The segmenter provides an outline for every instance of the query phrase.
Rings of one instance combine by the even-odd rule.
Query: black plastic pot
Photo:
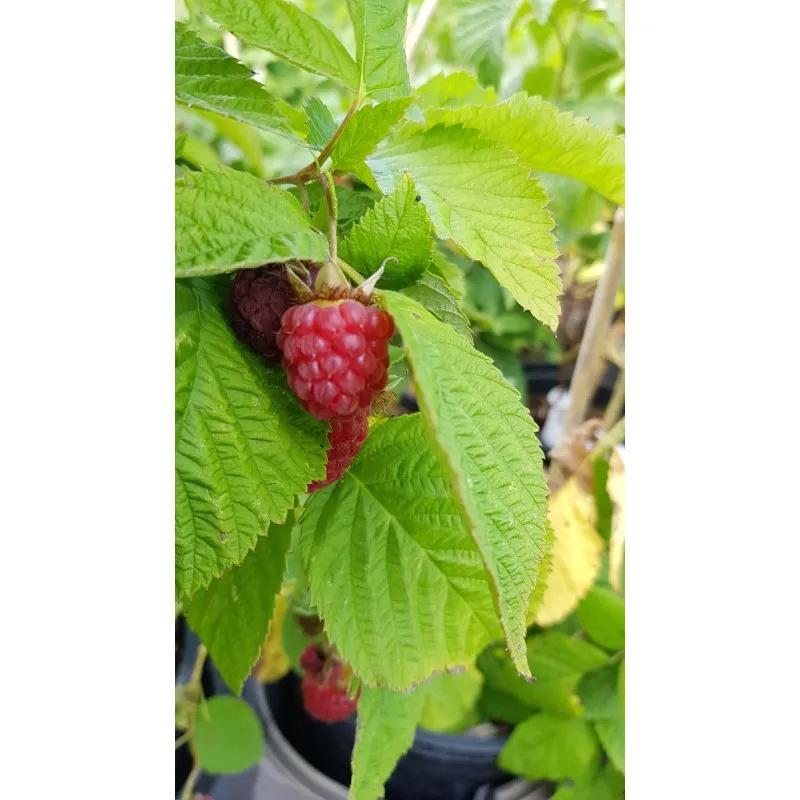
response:
[[[181,617],[176,620],[176,685],[185,684],[190,680],[200,642],[198,638]],[[188,744],[184,744],[175,751],[175,796],[179,797],[188,777],[193,765],[193,758]],[[215,694],[215,684],[207,661],[201,678],[204,695],[208,698]],[[202,793],[209,793],[214,783],[214,776],[201,774],[196,784],[196,791]],[[175,729],[175,741],[184,733]]]
[[[574,362],[564,366],[546,362],[523,362],[522,367],[526,382],[526,386],[529,397],[545,395],[553,388],[560,385],[568,388],[574,368]],[[615,364],[609,364],[601,380],[592,402],[593,407],[604,409],[608,404],[619,370]]]
[[[418,729],[412,748],[400,761],[386,786],[386,800],[471,800],[492,798],[496,787],[512,781],[512,777],[496,768],[496,759],[507,738],[503,736],[489,738],[461,735],[445,735]],[[350,762],[355,739],[356,718],[334,724],[318,722],[308,715],[303,706],[299,677],[291,672],[279,682],[264,686],[253,684],[245,691],[259,693],[262,718],[265,704],[271,719],[286,741],[306,763],[344,788],[349,785],[351,777]]]

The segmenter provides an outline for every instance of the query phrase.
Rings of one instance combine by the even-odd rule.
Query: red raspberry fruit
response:
[[[302,652],[299,659],[300,666],[305,674],[310,674],[316,676],[320,674],[325,664],[325,653],[317,646],[312,644],[306,647]]]
[[[302,690],[304,705],[309,715],[320,721],[329,723],[340,722],[352,716],[357,711],[357,698],[350,698],[346,688],[326,683],[320,683],[312,677],[306,675],[302,681]]]
[[[307,493],[312,493],[340,479],[345,471],[350,465],[360,450],[368,433],[368,411],[361,411],[352,417],[345,419],[334,419],[331,423],[331,430],[328,436],[330,447],[327,453],[326,475],[323,480],[311,482],[307,489]]]
[[[317,300],[290,308],[284,315],[276,343],[283,351],[283,364],[290,386],[299,399],[303,408],[321,420],[343,419],[369,408],[375,396],[385,387],[388,377],[388,341],[394,333],[394,323],[390,315],[377,307],[365,305],[352,299],[338,300]]]
[[[229,315],[232,327],[238,338],[262,356],[267,363],[280,363],[281,353],[276,341],[283,315],[297,300],[296,292],[283,267],[263,267],[238,271],[235,277],[229,301]],[[300,279],[310,287],[320,269],[306,262],[310,275]]]
[[[300,657],[300,664],[304,672],[301,686],[305,708],[312,717],[324,722],[338,722],[347,719],[356,711],[360,689],[354,698],[349,698],[344,666],[335,655],[326,652],[315,643],[305,648]]]

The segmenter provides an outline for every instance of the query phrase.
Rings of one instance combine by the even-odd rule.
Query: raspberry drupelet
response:
[[[340,479],[360,450],[368,433],[368,411],[365,410],[346,419],[335,419],[331,421],[331,430],[328,436],[330,447],[327,452],[327,460],[326,475],[323,480],[311,482],[307,489],[307,493],[312,493]]]

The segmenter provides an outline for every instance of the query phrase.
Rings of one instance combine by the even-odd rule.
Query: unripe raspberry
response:
[[[307,493],[312,493],[340,479],[345,471],[350,465],[360,450],[368,433],[368,411],[363,410],[353,416],[346,419],[334,419],[331,423],[331,430],[328,436],[330,447],[327,452],[326,476],[323,480],[311,482],[307,489]]]
[[[283,266],[240,270],[235,277],[229,301],[229,315],[232,327],[238,338],[258,353],[269,363],[280,363],[281,353],[276,341],[283,314],[297,301],[297,293]],[[310,287],[319,270],[317,266],[305,263],[310,275],[299,279]]]
[[[303,408],[321,420],[343,419],[369,409],[375,396],[387,385],[389,364],[388,342],[394,332],[394,322],[388,313],[377,307],[365,305],[353,299],[316,300],[290,308],[284,315],[276,343],[283,351],[283,364],[290,386],[299,399]]]

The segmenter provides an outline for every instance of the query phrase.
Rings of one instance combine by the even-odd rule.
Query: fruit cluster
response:
[[[340,722],[349,718],[356,711],[360,688],[352,699],[348,691],[349,676],[344,664],[333,654],[324,650],[321,646],[314,644],[305,648],[299,659],[303,675],[301,686],[304,704],[307,712],[316,719],[325,722]]]
[[[388,313],[369,303],[369,298],[358,291],[341,288],[334,292],[310,290],[319,272],[318,265],[304,265],[309,276],[302,282],[309,287],[308,299],[303,303],[283,267],[241,271],[235,277],[230,304],[232,325],[239,339],[252,347],[270,364],[280,359],[292,390],[303,408],[317,418],[331,423],[326,476],[323,480],[312,482],[306,491],[313,492],[339,479],[358,453],[367,435],[370,409],[377,396],[387,385],[389,364],[388,343],[394,332],[394,322]]]

